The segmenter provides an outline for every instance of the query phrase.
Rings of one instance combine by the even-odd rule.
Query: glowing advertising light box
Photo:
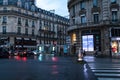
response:
[[[94,51],[94,41],[93,43],[94,39],[93,35],[85,35],[83,36],[82,37],[82,44],[83,50],[88,51]]]

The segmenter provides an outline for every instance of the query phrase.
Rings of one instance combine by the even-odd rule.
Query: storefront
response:
[[[35,50],[36,48],[36,40],[35,39],[27,38],[16,37],[15,40],[15,49],[23,50],[27,49],[28,50]]]
[[[113,57],[115,55],[119,55],[120,53],[120,37],[115,37],[117,38],[112,38],[111,46],[111,50]]]
[[[88,52],[95,51],[96,50],[101,51],[101,34],[100,30],[86,30],[82,31],[82,42],[81,46],[82,44],[82,49],[86,51],[90,51]]]

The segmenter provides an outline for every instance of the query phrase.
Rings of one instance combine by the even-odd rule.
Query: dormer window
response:
[[[20,7],[22,7],[22,3],[21,0],[18,0],[17,5]]]
[[[3,5],[8,5],[8,0],[3,0]]]
[[[36,6],[32,5],[31,10],[34,11],[35,11],[35,7]]]
[[[25,9],[29,9],[29,5],[27,1],[25,4]]]

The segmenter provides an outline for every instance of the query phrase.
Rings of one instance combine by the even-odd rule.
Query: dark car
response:
[[[19,51],[18,55],[22,57],[27,57],[27,52],[25,50],[21,51],[23,50]]]
[[[9,58],[9,51],[8,50],[4,48],[0,48],[0,58]]]
[[[34,53],[31,51],[26,51],[28,57],[33,56],[34,56]]]

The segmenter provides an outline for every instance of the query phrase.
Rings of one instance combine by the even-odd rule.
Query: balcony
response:
[[[31,37],[29,38],[33,37],[31,38],[36,38],[36,35],[28,34],[27,35],[23,33],[11,32],[6,32],[4,35],[1,31],[0,36],[14,36],[27,37]]]
[[[99,12],[99,14],[101,10],[100,7],[93,7],[91,10],[92,13],[97,12]]]
[[[82,24],[78,24],[72,25],[69,27],[68,27],[67,31],[75,30],[76,29],[89,28],[95,27],[99,28],[103,26],[104,28],[104,25],[111,25],[120,26],[120,20],[107,20],[103,21],[99,21],[98,23],[93,22],[89,22]]]
[[[25,17],[36,18],[34,19],[38,18],[38,17],[28,14],[20,12],[16,10],[0,10],[0,15],[16,15]]]
[[[46,33],[53,34],[57,34],[55,33],[57,32],[48,30],[40,29],[39,28],[39,32],[42,33]]]
[[[85,14],[86,14],[86,8],[85,10],[84,8],[80,10],[79,13],[80,15]]]
[[[111,3],[110,6],[110,10],[115,9],[119,10],[119,4],[115,3]]]

